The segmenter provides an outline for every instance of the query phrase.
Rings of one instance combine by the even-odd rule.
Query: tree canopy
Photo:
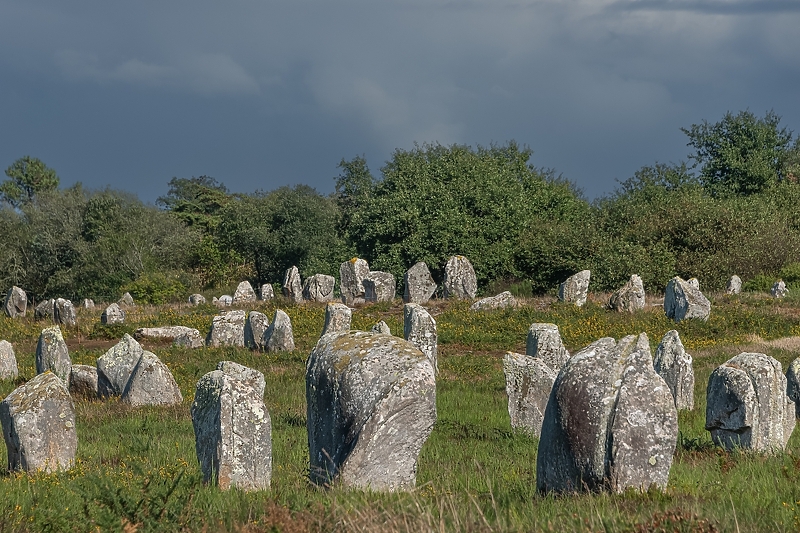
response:
[[[55,171],[37,158],[29,156],[23,156],[6,169],[5,174],[9,179],[0,184],[0,198],[17,209],[26,203],[32,202],[37,195],[58,189],[59,179]]]

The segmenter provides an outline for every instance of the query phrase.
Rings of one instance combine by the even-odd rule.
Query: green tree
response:
[[[376,182],[369,169],[364,156],[358,156],[349,161],[342,159],[338,166],[341,170],[340,174],[336,177],[335,198],[341,212],[339,227],[341,233],[345,238],[349,237],[352,222],[371,194]]]
[[[792,139],[792,132],[779,126],[781,118],[771,110],[761,119],[749,111],[742,111],[735,115],[729,112],[719,122],[712,124],[706,121],[681,130],[689,137],[688,145],[697,151],[690,157],[700,169],[701,179],[704,186],[715,195],[723,194],[748,195],[765,190],[784,178],[782,174]]]
[[[213,231],[220,221],[219,212],[227,205],[231,198],[227,188],[224,184],[209,176],[199,176],[201,177],[183,178],[173,177],[170,181],[168,194],[158,198],[156,203],[169,211],[188,226],[196,225],[207,231]]]
[[[16,208],[20,208],[23,204],[32,202],[37,195],[58,189],[59,179],[54,170],[48,167],[39,159],[27,155],[15,161],[5,172],[8,179],[0,185],[0,198]]]

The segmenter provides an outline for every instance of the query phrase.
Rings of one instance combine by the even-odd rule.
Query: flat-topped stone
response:
[[[426,262],[417,262],[404,274],[404,292],[403,299],[405,303],[415,303],[423,305],[427,303],[434,294],[436,290],[437,286],[432,277]]]
[[[583,306],[587,300],[591,274],[590,270],[583,270],[571,276],[567,280],[560,284],[558,291],[558,300],[564,302],[573,303],[579,307]]]

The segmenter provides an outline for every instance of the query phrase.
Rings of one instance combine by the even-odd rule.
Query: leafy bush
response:
[[[188,288],[178,275],[174,274],[168,274],[161,272],[153,272],[149,273],[145,273],[134,281],[122,286],[121,291],[125,291],[130,292],[136,302],[151,304],[162,304],[182,300],[187,293]]]

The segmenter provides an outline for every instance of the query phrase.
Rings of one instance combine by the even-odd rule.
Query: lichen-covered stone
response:
[[[323,274],[316,274],[306,279],[303,286],[302,294],[304,299],[308,301],[321,302],[328,302],[334,300],[335,277]]]
[[[95,302],[91,299],[83,299],[81,306],[85,309],[94,309],[95,307]]]
[[[600,339],[574,355],[561,370],[556,379],[546,408],[537,457],[537,488],[543,492],[562,492],[608,490],[620,492],[628,488],[645,491],[652,485],[665,489],[678,436],[677,412],[672,396],[662,378],[655,373],[646,334],[624,337],[618,344],[611,338]]]
[[[697,290],[699,291],[700,289],[700,283],[698,278],[694,277],[693,277],[686,281],[690,286],[691,286]]]
[[[52,320],[54,315],[54,306],[55,300],[53,299],[44,300],[35,306],[34,310],[34,316],[36,320],[44,319],[48,319]]]
[[[269,326],[269,321],[266,315],[257,311],[250,311],[247,315],[244,330],[244,343],[247,348],[254,349],[264,349],[263,338],[265,333]]]
[[[173,346],[195,349],[205,347],[205,340],[198,330],[191,328],[188,331],[174,338],[173,342]]]
[[[726,285],[726,294],[740,294],[742,289],[742,282],[741,278],[737,275],[732,275],[728,281]]]
[[[206,302],[206,298],[202,295],[198,293],[195,293],[190,296],[188,300],[189,304],[196,306],[198,305],[205,304]]]
[[[123,294],[123,296],[118,300],[117,304],[123,307],[131,307],[135,306],[135,303],[133,298],[129,292],[127,292]]]
[[[71,370],[69,384],[69,391],[71,395],[88,399],[96,399],[98,396],[98,375],[97,368],[89,365],[73,365]]]
[[[256,295],[254,290],[251,284],[247,281],[241,281],[238,285],[232,299],[232,304],[239,304],[256,301]]]
[[[444,298],[474,299],[477,292],[477,279],[474,269],[469,260],[465,256],[457,255],[449,258],[445,268],[445,273],[443,283]]]
[[[573,303],[580,308],[586,303],[591,274],[590,270],[583,270],[571,276],[559,286],[558,293],[558,300],[564,302]]]
[[[404,338],[423,352],[430,361],[432,366],[437,373],[438,371],[438,338],[437,325],[435,320],[425,308],[418,304],[409,303],[404,305]]]
[[[351,327],[352,313],[351,309],[345,305],[340,303],[328,303],[326,307],[324,326],[321,336],[345,333],[349,331]]]
[[[246,316],[245,310],[235,310],[222,313],[216,316],[212,320],[212,325],[206,340],[206,344],[211,347],[228,346],[244,346],[244,331]]]
[[[16,286],[12,286],[12,288],[8,290],[3,308],[6,315],[11,318],[24,317],[27,309],[27,296],[24,290]]]
[[[786,375],[787,383],[787,395],[791,401],[795,403],[795,417],[800,419],[800,357],[791,362],[787,369]]]
[[[343,335],[322,337],[309,357],[306,376],[307,418],[311,479],[318,484],[334,483],[347,487],[378,491],[410,490],[415,484],[419,452],[430,434],[436,419],[436,387],[433,367],[427,357],[409,342],[387,335],[353,331]]]
[[[665,289],[664,309],[667,317],[673,319],[676,323],[685,319],[698,318],[702,320],[707,320],[710,314],[711,306],[709,300],[702,294],[698,288],[677,276],[670,280]]]
[[[54,301],[53,315],[53,319],[56,324],[60,324],[69,327],[75,327],[77,324],[77,315],[74,306],[70,300],[59,298]]]
[[[739,447],[765,452],[772,452],[784,450],[795,425],[795,405],[787,395],[787,378],[783,375],[780,362],[769,356],[759,353],[741,353],[715,369],[709,378],[707,390],[706,429],[711,432],[712,440],[717,444],[728,449]]]
[[[64,382],[50,371],[36,376],[10,393],[0,404],[0,415],[8,456],[8,468],[12,471],[39,471],[52,472],[71,468],[74,463],[77,447],[77,437],[74,406]]]
[[[529,327],[526,344],[526,355],[535,358],[539,358],[549,367],[557,373],[559,372],[564,365],[570,358],[570,354],[564,346],[557,325],[548,323],[534,323]]]
[[[96,365],[98,373],[98,397],[105,398],[122,395],[129,380],[144,351],[140,344],[128,334],[124,334],[123,338],[96,361]]]
[[[178,337],[197,330],[196,329],[184,326],[161,326],[163,327],[147,328],[138,328],[134,333],[134,338],[138,340],[145,339],[160,339],[173,340]]]
[[[19,376],[18,367],[13,347],[7,340],[0,340],[0,379],[4,380],[15,379]]]
[[[283,296],[293,301],[298,303],[303,300],[302,292],[302,284],[300,275],[296,266],[293,266],[286,270],[282,290]]]
[[[69,356],[68,349],[59,326],[53,326],[44,329],[41,333],[37,344],[35,361],[37,374],[41,374],[49,370],[66,384],[69,384],[69,376],[72,364]]]
[[[539,438],[545,411],[552,387],[557,374],[541,359],[515,353],[509,352],[504,357],[503,366],[506,382],[506,390],[508,397],[508,411],[510,416],[512,428],[526,432]]]
[[[264,301],[274,299],[274,289],[272,285],[268,283],[264,283],[260,288],[260,299]]]
[[[272,462],[271,433],[271,422],[269,413],[263,401],[264,377],[260,372],[229,362],[221,362],[218,369],[203,376],[197,383],[195,398],[191,411],[196,440],[196,453],[206,482],[214,484],[223,490],[235,488],[246,491],[262,490],[270,488]]]
[[[144,350],[130,377],[121,397],[122,402],[136,407],[148,405],[174,405],[182,403],[183,399],[177,384],[169,368],[154,354]]]
[[[277,309],[274,314],[273,321],[263,335],[265,349],[269,352],[292,351],[295,349],[292,326],[290,318],[283,310]]]
[[[773,285],[769,293],[775,298],[782,298],[789,294],[789,290],[786,286],[785,282],[782,280],[777,280]]]
[[[405,303],[416,303],[422,305],[426,304],[436,291],[437,286],[432,277],[426,263],[422,262],[417,262],[404,274],[404,292],[403,299]]]
[[[676,408],[680,410],[692,410],[694,406],[694,388],[695,382],[692,356],[686,352],[677,331],[671,330],[665,334],[656,351],[654,362],[654,369],[664,380],[669,388],[674,399]]]
[[[221,297],[214,302],[218,307],[228,307],[232,305],[233,301],[233,300],[232,296],[228,295],[222,295]]]
[[[632,313],[644,309],[646,301],[645,292],[642,280],[640,276],[633,274],[625,285],[612,294],[608,305],[610,309],[620,312],[628,312]]]
[[[391,273],[378,271],[370,271],[367,277],[364,278],[362,282],[365,292],[365,301],[373,303],[380,302],[387,302],[392,301],[395,297],[396,289],[395,278]]]
[[[517,307],[517,301],[511,293],[510,291],[505,291],[495,296],[481,299],[471,305],[470,309],[477,311],[493,310],[497,309],[512,308]]]
[[[371,333],[379,333],[387,335],[391,335],[391,331],[389,327],[386,322],[381,320],[374,325],[371,329]]]
[[[370,272],[369,265],[366,260],[354,257],[351,260],[343,262],[340,266],[340,288],[342,295],[342,301],[347,305],[351,305],[360,303],[364,303],[365,291],[363,284],[363,279],[367,277]]]
[[[112,303],[104,310],[101,316],[101,323],[107,325],[120,324],[124,323],[126,314],[124,310],[122,310],[118,304]]]

